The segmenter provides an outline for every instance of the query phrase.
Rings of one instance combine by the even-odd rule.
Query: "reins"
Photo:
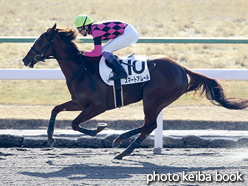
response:
[[[36,50],[33,46],[31,48],[33,51],[37,53],[38,54],[34,57],[34,61],[45,61],[46,57],[44,57],[44,55],[48,50],[50,47],[51,43],[53,43],[54,33],[53,33],[51,37],[46,31],[45,35],[46,33],[50,38],[46,45],[40,52]],[[38,58],[39,56],[39,60]]]
[[[50,38],[47,44],[46,45],[40,52],[38,51],[33,47],[30,48],[38,54],[34,57],[34,61],[44,61],[45,63],[45,59],[49,59],[64,60],[74,60],[78,57],[80,58],[81,64],[77,70],[74,74],[71,80],[70,81],[66,81],[67,86],[68,85],[77,77],[83,67],[89,79],[89,80],[94,92],[96,92],[96,90],[94,86],[93,82],[89,73],[85,65],[85,61],[87,60],[87,56],[84,61],[82,58],[81,52],[78,52],[77,56],[73,58],[60,58],[56,57],[54,47],[54,38],[55,32],[51,35],[49,35],[46,31],[46,33]],[[53,56],[50,56],[44,57],[44,54],[49,50],[51,43],[52,45],[52,50]],[[37,59],[38,56],[41,59]]]
[[[69,81],[66,82],[67,86],[68,85],[77,77],[83,67],[86,72],[92,87],[94,92],[96,92],[96,90],[94,86],[93,82],[89,73],[85,65],[85,61],[87,61],[87,56],[84,61],[82,58],[81,52],[79,52],[78,55],[81,62],[81,64],[77,70],[74,74],[73,78]]]

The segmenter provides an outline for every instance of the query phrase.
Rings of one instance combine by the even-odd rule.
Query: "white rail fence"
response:
[[[65,79],[63,74],[61,70],[59,69],[0,69],[0,80],[63,80]],[[205,75],[210,77],[215,78],[222,80],[248,80],[248,69],[191,69],[194,71]]]
[[[60,69],[17,69],[0,69],[0,80],[61,80],[65,79]],[[202,43],[209,44],[248,44],[248,38],[227,38],[229,37],[221,38],[193,38],[189,37],[177,38],[167,38],[140,38],[137,43],[175,43],[180,44],[178,43],[204,44]],[[200,73],[210,77],[222,80],[248,80],[248,69],[243,70],[235,69],[192,69],[192,70]],[[163,146],[163,116],[161,111],[157,119],[158,126],[155,131],[154,146],[154,153],[160,153]],[[35,37],[0,37],[0,43],[30,43],[35,41]],[[89,38],[80,38],[80,42],[89,43],[93,43],[93,40]]]
[[[0,80],[63,80],[65,79],[63,74],[61,70],[59,69],[0,69]],[[194,69],[192,70],[213,78],[224,80],[248,80],[248,70],[238,69]],[[158,154],[161,153],[161,150],[163,146],[163,112],[162,110],[157,119],[157,122],[158,126],[154,132],[155,133],[154,142],[154,153]]]

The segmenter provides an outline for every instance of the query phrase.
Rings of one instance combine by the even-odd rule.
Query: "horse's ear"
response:
[[[47,30],[49,31],[46,31],[50,34],[53,34],[56,28],[56,22],[53,27]]]

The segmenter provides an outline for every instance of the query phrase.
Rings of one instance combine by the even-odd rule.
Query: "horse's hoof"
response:
[[[120,145],[120,143],[113,142],[112,144],[112,148],[118,148]]]
[[[97,126],[97,131],[99,131],[99,132],[103,130],[107,125],[106,123],[98,123]]]
[[[55,143],[55,139],[51,138],[53,139],[49,139],[47,143],[48,146],[50,147],[54,147]]]
[[[115,158],[113,159],[122,160],[122,157],[121,157],[117,155],[118,156],[113,157]]]

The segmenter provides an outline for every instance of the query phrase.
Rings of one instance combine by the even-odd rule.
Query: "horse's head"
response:
[[[52,46],[53,41],[56,28],[56,24],[54,24],[54,26],[39,36],[40,37],[36,39],[33,45],[27,54],[23,59],[24,65],[33,68],[33,67],[37,62],[42,61],[43,61],[48,57],[53,55]]]

